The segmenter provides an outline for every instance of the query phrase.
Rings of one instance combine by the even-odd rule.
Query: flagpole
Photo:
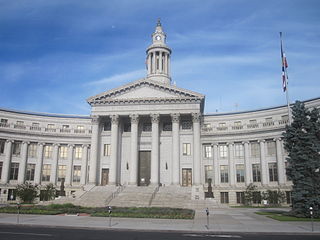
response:
[[[289,97],[288,82],[288,77],[287,66],[285,66],[287,63],[284,55],[282,38],[282,32],[280,32],[280,36],[281,52],[281,56],[283,72],[284,76],[285,83],[286,101],[287,101],[288,119],[289,125],[291,125],[292,121],[290,105]]]

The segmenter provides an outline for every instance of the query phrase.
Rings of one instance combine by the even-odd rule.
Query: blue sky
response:
[[[171,75],[177,86],[192,90],[206,95],[205,113],[250,110],[286,104],[285,95],[282,91],[279,31],[283,32],[284,46],[288,61],[289,85],[290,100],[304,100],[320,97],[320,83],[319,79],[320,61],[320,0],[271,0],[267,1],[241,0],[201,0],[185,1],[122,0],[87,0],[57,0],[53,1],[37,0],[0,0],[0,107],[28,111],[90,115],[90,107],[84,100],[91,96],[146,76],[144,51],[151,42],[151,33],[155,30],[156,20],[160,17],[164,30],[167,34],[167,44],[172,48]]]

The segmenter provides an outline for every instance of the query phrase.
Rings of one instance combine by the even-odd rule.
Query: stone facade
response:
[[[289,192],[292,184],[285,176],[286,153],[283,148],[282,133],[288,121],[287,110],[285,106],[252,111],[221,114],[203,115],[205,96],[171,84],[170,69],[170,58],[171,50],[166,44],[166,36],[159,21],[152,36],[152,43],[147,50],[147,77],[86,99],[92,108],[91,116],[56,115],[0,109],[0,170],[1,182],[0,202],[7,202],[14,193],[15,186],[26,181],[42,185],[49,183],[59,186],[63,180],[68,194],[85,189],[89,186],[100,185],[166,186],[173,185],[192,188],[190,199],[203,199],[208,187],[208,182],[212,180],[213,194],[216,200],[222,203],[239,204],[246,187],[253,182],[260,191],[280,189]],[[320,106],[320,99],[305,101],[306,106],[311,108]]]

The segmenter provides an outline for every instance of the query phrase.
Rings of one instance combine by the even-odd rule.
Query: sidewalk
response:
[[[282,222],[270,219],[265,216],[254,214],[259,209],[245,209],[228,208],[224,209],[210,209],[209,226],[207,226],[207,219],[205,211],[196,211],[195,220],[159,219],[127,218],[111,218],[111,226],[109,218],[81,216],[60,216],[38,215],[20,215],[19,220],[19,225],[26,225],[56,227],[92,228],[101,229],[126,229],[152,231],[170,231],[193,232],[248,232],[255,233],[259,232],[270,233],[311,233],[311,222]],[[17,215],[13,214],[0,214],[0,224],[17,224]],[[320,222],[314,222],[314,233],[320,234]]]

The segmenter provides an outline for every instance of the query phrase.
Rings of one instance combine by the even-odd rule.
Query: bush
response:
[[[40,200],[43,201],[48,201],[54,199],[54,198],[56,194],[56,190],[53,184],[51,183],[50,183],[45,186],[45,189],[41,190],[40,191]]]
[[[16,194],[20,199],[23,203],[33,203],[36,197],[37,199],[38,195],[38,186],[27,182],[26,183],[18,185],[16,189]]]

